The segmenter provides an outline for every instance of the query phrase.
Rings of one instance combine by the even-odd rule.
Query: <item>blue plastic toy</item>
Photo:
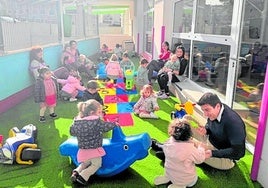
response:
[[[25,126],[20,130],[16,127],[12,128],[9,132],[9,137],[0,149],[0,163],[8,164],[12,164],[16,161],[19,164],[33,164],[33,163],[41,158],[41,153],[40,149],[37,148],[37,144],[35,144],[37,135],[37,131],[35,126],[31,124]]]
[[[181,104],[175,104],[175,107],[176,111],[172,111],[171,114],[171,119],[178,118],[182,118],[187,114],[192,115],[194,110],[194,105],[196,104],[194,104],[189,101],[185,102],[187,103]]]
[[[125,136],[120,127],[118,125],[113,129],[112,138],[103,138],[103,147],[107,154],[102,158],[102,167],[95,174],[102,177],[110,177],[115,175],[125,170],[137,160],[140,160],[144,158],[148,155],[148,149],[150,148],[151,142],[150,136],[146,133],[130,136]],[[60,145],[59,148],[61,155],[65,156],[69,156],[74,164],[78,166],[79,164],[77,160],[78,144],[76,137],[71,137]]]

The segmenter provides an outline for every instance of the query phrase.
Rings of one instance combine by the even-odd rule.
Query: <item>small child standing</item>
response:
[[[149,84],[148,73],[148,71],[147,66],[149,62],[145,59],[141,59],[139,64],[140,64],[137,70],[136,85],[137,88],[139,89],[143,87],[144,85]]]
[[[80,164],[75,170],[74,168],[71,178],[72,182],[77,182],[83,185],[87,185],[87,182],[90,176],[94,174],[102,165],[102,158],[106,153],[102,146],[103,137],[102,133],[107,132],[113,129],[117,124],[110,122],[105,122],[101,120],[102,114],[102,105],[94,99],[91,99],[85,102],[79,102],[77,106],[79,112],[72,125],[70,128],[70,134],[77,137],[79,149],[77,155],[77,159]]]
[[[108,79],[111,80],[111,79],[114,80],[114,84],[116,84],[118,78],[119,78],[123,76],[121,68],[119,63],[118,58],[116,54],[112,54],[110,60],[106,66],[106,71]]]
[[[114,54],[116,54],[118,58],[119,62],[120,61],[122,60],[122,56],[123,52],[122,51],[122,47],[118,44],[117,43],[114,49]]]
[[[131,71],[134,75],[135,70],[135,66],[133,62],[129,59],[129,56],[127,52],[124,52],[122,57],[122,61],[120,62],[120,66],[123,72],[124,76],[124,83],[126,79],[125,74],[127,70],[131,70]]]
[[[76,96],[77,98],[79,91],[83,91],[87,89],[85,87],[81,85],[81,78],[78,72],[74,70],[72,70],[71,69],[70,74],[67,79],[57,79],[57,82],[63,85],[63,86],[60,93],[61,97],[65,100],[70,100],[68,101],[72,102],[77,100]]]
[[[47,68],[43,67],[45,68],[38,69],[39,75],[36,81],[34,91],[34,100],[35,102],[40,104],[40,111],[39,113],[40,117],[39,121],[43,123],[46,121],[45,114],[47,107],[49,108],[50,117],[52,118],[56,118],[57,116],[55,113],[56,102],[57,102],[58,85],[56,81],[52,76],[52,72]]]
[[[103,105],[103,100],[98,92],[99,85],[98,85],[97,81],[93,80],[92,80],[88,81],[88,82],[86,86],[87,89],[85,90],[83,94],[82,101],[86,101],[90,99],[94,99],[99,102],[99,103]]]
[[[140,98],[134,106],[134,113],[138,115],[142,118],[151,118],[156,119],[158,118],[155,114],[154,112],[159,110],[159,106],[157,102],[157,98],[155,94],[154,93],[152,86],[147,84],[146,86],[145,84],[140,92]]]
[[[165,171],[164,175],[156,177],[153,184],[158,185],[165,184],[171,181],[173,183],[167,187],[170,188],[182,188],[191,187],[195,185],[198,179],[196,168],[195,164],[199,164],[205,161],[205,149],[201,147],[196,148],[194,144],[191,140],[192,133],[191,128],[186,119],[181,119],[175,118],[177,119],[172,120],[168,128],[168,133],[170,137],[162,146],[164,153],[165,157],[165,161],[164,168],[165,166]]]

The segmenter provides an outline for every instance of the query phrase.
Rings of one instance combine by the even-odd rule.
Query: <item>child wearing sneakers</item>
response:
[[[155,178],[154,183],[156,185],[166,184],[171,181],[172,184],[169,185],[168,188],[182,188],[191,187],[195,185],[198,179],[196,168],[195,164],[199,164],[205,161],[205,149],[199,146],[198,149],[195,145],[191,140],[192,132],[188,120],[184,118],[180,119],[176,118],[176,119],[172,120],[168,128],[168,133],[170,137],[162,146],[164,153],[165,157],[165,161],[164,168],[165,166],[165,171],[164,175],[159,176]]]
[[[36,80],[34,91],[34,100],[35,102],[40,104],[40,111],[39,113],[40,117],[39,121],[43,123],[44,122],[46,121],[45,114],[46,109],[48,108],[49,110],[50,115],[48,115],[52,118],[56,118],[57,116],[55,113],[56,102],[57,102],[58,85],[56,81],[57,80],[52,77],[52,72],[47,68],[45,67],[38,70],[39,74],[39,75]]]
[[[87,82],[86,88],[87,88],[83,93],[82,101],[86,101],[90,99],[94,99],[98,101],[99,103],[103,105],[103,100],[98,92],[99,85],[98,84],[96,80],[91,80]]]
[[[62,84],[62,88],[60,93],[61,97],[65,100],[70,100],[68,101],[73,102],[77,100],[77,98],[79,91],[83,91],[87,89],[85,87],[81,85],[81,78],[78,72],[74,70],[72,70],[71,69],[70,74],[67,79],[57,79],[57,82],[61,84]]]
[[[77,106],[79,112],[77,116],[74,120],[70,128],[70,135],[77,137],[79,149],[77,155],[77,159],[80,164],[77,168],[73,170],[71,177],[72,182],[77,182],[83,185],[87,185],[89,177],[95,173],[102,165],[102,158],[106,153],[102,146],[103,137],[103,133],[112,130],[118,124],[111,122],[106,122],[102,120],[102,105],[94,99],[89,100],[84,102],[79,102]]]
[[[159,110],[159,106],[157,102],[157,98],[154,93],[153,88],[151,85],[147,84],[146,86],[145,84],[140,92],[140,98],[134,106],[133,109],[135,114],[142,118],[150,118],[157,119],[158,117],[156,116],[154,112]]]

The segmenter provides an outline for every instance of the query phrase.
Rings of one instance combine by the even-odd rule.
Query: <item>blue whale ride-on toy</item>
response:
[[[15,162],[19,164],[25,164],[30,165],[37,161],[41,158],[41,150],[37,148],[36,140],[37,138],[37,130],[35,126],[31,124],[24,126],[20,131],[17,127],[13,127],[9,132],[9,138],[7,138],[5,142],[1,148],[0,149],[0,163],[7,164],[12,164]]]
[[[148,155],[148,151],[151,145],[151,139],[148,133],[144,133],[136,135],[129,136],[125,136],[120,126],[116,126],[113,130],[111,138],[103,138],[103,147],[106,153],[106,155],[102,157],[102,167],[95,174],[101,177],[110,177],[120,173],[126,169],[131,165],[137,160],[140,160],[144,158]],[[71,137],[68,139],[59,146],[60,153],[64,156],[69,156],[74,164],[78,166],[79,164],[77,160],[78,144],[76,137]]]

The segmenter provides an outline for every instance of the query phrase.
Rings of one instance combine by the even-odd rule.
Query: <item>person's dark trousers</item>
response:
[[[169,93],[169,89],[167,85],[168,81],[168,75],[166,73],[162,73],[158,75],[157,79],[160,89],[160,91],[162,91],[166,93]]]
[[[163,63],[156,60],[152,60],[147,66],[148,72],[148,79],[150,83],[153,76],[153,71],[159,72],[158,71],[163,67]]]
[[[169,93],[169,87],[167,86],[168,82],[168,77],[167,73],[162,73],[158,75],[157,79],[160,89],[160,91],[162,91],[166,93],[166,94]],[[171,83],[172,81],[172,83],[179,82],[179,79],[173,74],[172,77]]]
[[[177,76],[173,74],[172,77],[171,83],[172,81],[172,83],[179,82],[180,82],[180,81]]]

